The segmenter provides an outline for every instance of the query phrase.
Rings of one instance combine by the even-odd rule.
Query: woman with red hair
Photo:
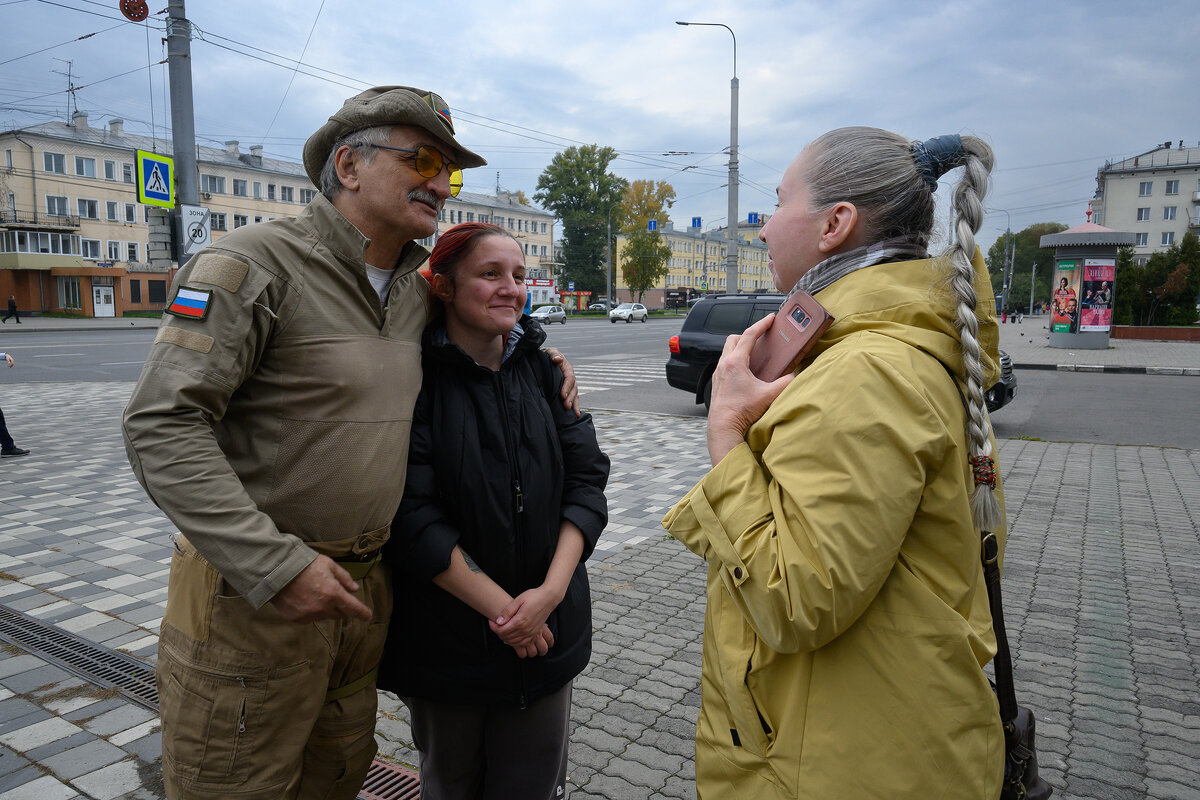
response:
[[[430,258],[432,292],[443,312],[426,330],[423,342],[423,386],[414,411],[407,482],[384,558],[395,574],[394,612],[378,685],[399,695],[409,708],[414,742],[420,753],[423,798],[554,798],[564,796],[571,683],[590,660],[590,596],[584,563],[608,520],[605,489],[610,461],[599,449],[590,415],[577,417],[557,400],[563,374],[539,348],[546,338],[538,323],[523,313],[526,298],[524,254],[515,239],[499,226],[468,222],[442,234]]]

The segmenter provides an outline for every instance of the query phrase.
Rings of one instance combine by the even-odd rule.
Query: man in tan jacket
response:
[[[377,87],[350,99],[304,146],[304,166],[321,193],[297,216],[238,229],[201,252],[179,272],[158,335],[123,418],[127,452],[140,483],[178,527],[157,668],[163,731],[163,778],[170,798],[355,798],[375,752],[376,671],[391,611],[391,579],[376,562],[402,494],[412,408],[420,388],[420,336],[428,319],[430,291],[417,270],[429,253],[413,241],[434,234],[442,204],[462,186],[461,169],[487,163],[456,141],[448,105],[437,95],[417,88]]]

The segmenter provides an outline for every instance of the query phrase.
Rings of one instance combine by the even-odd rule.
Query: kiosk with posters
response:
[[[1062,232],[1040,237],[1040,248],[1054,248],[1054,264],[1049,325],[1051,347],[1078,349],[1104,349],[1108,347],[1115,292],[1115,270],[1118,247],[1134,245],[1134,233],[1119,232],[1088,222]]]

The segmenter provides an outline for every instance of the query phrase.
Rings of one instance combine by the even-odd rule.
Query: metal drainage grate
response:
[[[158,711],[158,696],[153,666],[133,657],[103,647],[57,628],[16,610],[0,604],[0,638],[99,686],[116,689],[127,698],[152,711]]]
[[[417,800],[420,793],[419,776],[414,772],[402,767],[374,760],[371,766],[357,800]]]
[[[101,687],[113,688],[132,701],[152,711],[158,712],[158,696],[153,666],[136,658],[103,647],[0,604],[0,640],[10,643]],[[400,766],[373,761],[357,800],[417,800],[420,791],[418,774]]]

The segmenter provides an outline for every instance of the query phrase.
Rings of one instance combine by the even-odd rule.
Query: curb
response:
[[[1138,374],[1200,377],[1200,368],[1170,367],[1153,366],[1147,367],[1139,367],[1112,365],[1021,363],[1013,363],[1014,369],[1119,374]]]

